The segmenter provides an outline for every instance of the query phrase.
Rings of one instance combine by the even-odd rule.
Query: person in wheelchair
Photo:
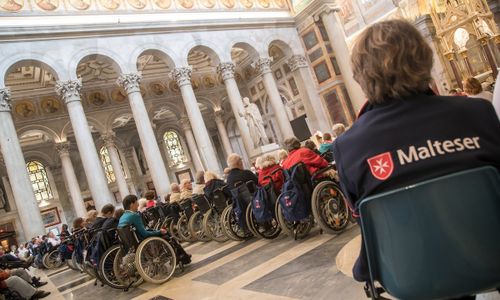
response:
[[[119,208],[115,210],[113,216],[105,220],[101,228],[104,230],[116,229],[118,226],[120,217],[123,215],[124,211],[122,208]]]
[[[267,154],[262,157],[261,165],[261,169],[258,175],[258,184],[261,186],[265,186],[272,181],[275,192],[279,194],[284,183],[284,176],[282,171],[276,171],[282,169],[280,165],[278,164],[274,155],[270,154]]]
[[[192,197],[193,189],[191,181],[188,179],[184,179],[181,181],[180,188],[181,192],[180,195],[180,199],[181,203],[183,200],[189,199]]]
[[[204,194],[206,198],[210,200],[213,199],[213,195],[216,190],[221,188],[225,186],[226,184],[223,180],[218,178],[217,174],[211,171],[207,171],[204,173],[204,177],[205,185],[203,189]]]
[[[314,174],[315,172],[328,166],[328,162],[318,154],[306,147],[301,147],[300,141],[296,137],[287,138],[284,142],[284,146],[288,152],[288,156],[282,163],[283,168],[287,170],[291,169],[295,164],[302,162],[306,167],[310,175]]]
[[[358,118],[349,130],[335,140],[332,146],[342,188],[346,196],[355,208],[366,197],[456,172],[483,166],[493,166],[500,171],[500,123],[490,102],[480,99],[471,100],[463,97],[451,96],[438,96],[430,88],[433,53],[426,40],[412,24],[401,20],[389,20],[372,25],[361,34],[353,48],[352,59],[354,78],[369,97]],[[365,282],[370,280],[364,243],[353,270],[355,280]]]
[[[226,178],[226,183],[230,189],[235,187],[237,182],[241,182],[245,183],[251,181],[258,185],[258,177],[254,173],[249,170],[244,170],[243,162],[241,156],[235,153],[233,153],[228,156],[227,161],[228,167],[230,170]]]
[[[127,195],[123,201],[123,205],[125,210],[123,214],[119,219],[118,228],[124,228],[128,226],[134,226],[137,236],[141,241],[149,237],[153,237],[155,236],[164,238],[171,243],[179,259],[185,264],[189,264],[191,261],[191,254],[186,253],[182,246],[175,241],[175,239],[171,238],[166,229],[162,228],[159,230],[146,230],[142,219],[138,211],[139,206],[137,197],[134,195]]]
[[[169,199],[169,203],[175,203],[180,201],[181,192],[180,189],[179,185],[177,183],[173,183],[170,185],[171,193]]]

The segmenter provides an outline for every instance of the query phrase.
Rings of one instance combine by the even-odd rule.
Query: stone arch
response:
[[[107,117],[105,121],[104,126],[105,131],[112,131],[113,129],[113,127],[112,126],[116,118],[127,114],[132,115],[130,108],[126,107],[128,108],[121,108],[115,111],[111,112],[109,116]],[[131,122],[133,118],[133,115],[132,118],[129,122]]]
[[[15,55],[11,57],[6,58],[0,65],[0,85],[7,86],[5,81],[9,73],[16,68],[29,65],[31,66],[33,65],[45,69],[49,70],[55,78],[57,80],[66,75],[66,73],[61,65],[46,55],[34,53],[26,54]]]
[[[42,125],[34,124],[30,124],[32,125],[27,125],[17,129],[17,134],[20,138],[24,135],[31,132],[39,132],[49,137],[52,141],[56,143],[61,141],[61,138],[55,131],[48,127]]]
[[[148,43],[140,46],[134,50],[131,55],[131,59],[137,67],[137,62],[139,58],[143,55],[149,55],[147,54],[153,55],[158,57],[164,61],[173,68],[177,65],[174,63],[180,61],[180,57],[174,49],[170,48],[157,44],[152,43]],[[136,70],[139,71],[141,70]]]
[[[216,104],[210,99],[206,97],[201,96],[197,96],[199,97],[196,97],[197,101],[202,104],[208,109],[210,113],[213,113],[216,109]]]
[[[274,33],[267,37],[263,45],[263,49],[264,53],[268,53],[269,48],[273,45],[277,46],[284,52],[286,56],[290,56],[296,54],[303,54],[303,49],[298,39],[295,39],[291,36],[286,36],[279,34]]]
[[[189,65],[188,58],[190,53],[194,50],[199,50],[207,54],[210,58],[215,66],[216,66],[221,62],[221,58],[224,52],[222,51],[216,43],[211,41],[196,38],[188,43],[187,43],[181,55],[181,59],[183,60],[184,65]]]
[[[89,57],[102,57],[110,61],[115,69],[120,73],[125,73],[132,72],[135,70],[129,66],[117,53],[111,50],[100,47],[98,48],[94,47],[91,48],[83,49],[74,55],[71,59],[68,66],[70,79],[78,79],[77,70],[79,64],[85,59]]]
[[[87,116],[87,121],[89,125],[89,126],[93,126],[97,131],[98,133],[102,134],[106,132],[106,128],[104,124],[101,123],[101,122],[94,118]],[[72,131],[72,127],[71,122],[68,121],[64,126],[62,130],[60,135],[61,141],[67,141],[68,135],[69,132]]]
[[[56,160],[48,154],[40,151],[34,150],[29,150],[24,152],[23,152],[25,159],[25,164],[26,164],[31,161],[37,161],[41,163],[46,168],[53,166],[55,164]]]
[[[170,102],[163,102],[161,103],[157,103],[148,109],[148,115],[150,115],[152,119],[153,120],[162,123],[166,122],[169,119],[163,118],[156,118],[156,113],[161,112],[162,108],[165,108],[170,112],[176,116],[177,120],[179,119],[179,116],[181,116],[184,108],[180,108],[176,103]]]
[[[237,47],[235,48],[240,48],[244,50],[248,53],[250,57],[254,57],[256,58],[260,57],[262,53],[260,53],[259,52],[256,47],[253,46],[247,42],[237,42],[232,45],[231,49]],[[266,52],[268,51],[264,52],[263,53],[268,53]],[[253,44],[256,45],[258,44]]]

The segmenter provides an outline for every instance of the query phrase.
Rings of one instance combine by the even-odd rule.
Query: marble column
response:
[[[288,64],[295,77],[298,89],[306,112],[307,118],[311,126],[311,131],[319,130],[323,132],[330,132],[331,128],[325,113],[325,109],[314,85],[310,84],[310,83],[314,82],[309,66],[306,59],[303,55],[294,55],[288,60]]]
[[[319,14],[320,17],[325,27],[331,45],[334,51],[347,90],[355,110],[358,112],[366,101],[366,97],[358,83],[354,80],[352,68],[350,63],[351,59],[349,50],[347,45],[342,23],[341,23],[336,9],[327,8],[327,9]]]
[[[97,153],[95,145],[85,114],[80,98],[81,82],[77,80],[70,80],[66,81],[58,81],[56,85],[56,91],[66,104],[69,116],[84,170],[89,188],[97,210],[99,211],[105,205],[109,203],[114,203],[113,197],[108,187],[102,164]]]
[[[235,70],[235,65],[230,62],[218,64],[217,70],[221,75],[224,81],[229,100],[244,146],[247,154],[250,155],[253,153],[255,147],[251,138],[247,124],[244,118],[239,115],[244,113],[244,108],[241,96],[234,76]]]
[[[220,174],[221,172],[215,150],[210,139],[210,136],[207,129],[191,84],[191,77],[192,67],[180,67],[173,70],[171,74],[176,81],[181,91],[182,96],[191,127],[195,129],[193,132],[203,164],[207,169]]]
[[[226,157],[230,155],[229,154],[233,153],[227,131],[225,127],[223,118],[224,112],[222,109],[215,111],[215,120],[223,146],[226,156]]]
[[[45,234],[45,228],[39,210],[38,206],[26,168],[26,164],[13,121],[11,111],[10,90],[4,87],[0,92],[0,147],[9,179],[12,184],[12,189],[19,216],[25,235],[25,239],[28,240],[35,236]]]
[[[282,135],[282,140],[295,136],[289,120],[286,113],[285,108],[279,93],[274,77],[272,73],[271,66],[272,59],[267,57],[265,58],[259,58],[255,64],[257,71],[261,74],[266,92],[269,98],[270,103],[274,113],[275,118],[277,122]]]
[[[122,74],[117,80],[117,84],[122,87],[123,87],[127,94],[138,133],[146,160],[154,186],[158,195],[162,198],[169,193],[170,183],[162,157],[151,124],[140,90],[140,82],[142,78],[140,74],[134,73],[130,74]]]
[[[456,62],[455,60],[455,56],[454,52],[447,52],[449,53],[445,53],[445,56],[448,60],[453,73],[457,84],[459,88],[463,89],[463,85],[462,81],[461,76],[457,68]]]
[[[56,143],[56,149],[60,157],[64,176],[66,180],[67,186],[71,197],[71,201],[76,215],[78,217],[85,217],[87,212],[85,206],[78,181],[74,171],[73,165],[71,161],[69,149],[71,148],[68,142],[62,143]]]
[[[114,141],[114,133],[107,133],[103,135],[102,134],[101,138],[104,142],[104,144],[108,152],[113,170],[118,187],[120,195],[122,199],[126,196],[130,194],[126,180],[121,161],[119,154]]]
[[[202,163],[200,155],[198,150],[189,119],[186,117],[184,117],[180,119],[180,123],[182,127],[191,156],[191,159],[194,165],[195,170],[197,171],[201,171],[205,170],[205,169]]]

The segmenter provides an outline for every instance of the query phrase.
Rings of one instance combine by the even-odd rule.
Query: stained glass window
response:
[[[50,199],[53,197],[44,165],[38,161],[31,161],[26,164],[28,173],[37,202],[41,202],[41,201]]]
[[[176,132],[172,131],[167,131],[164,135],[164,140],[169,156],[170,160],[173,165],[178,165],[186,161],[187,161],[179,138]]]
[[[104,169],[108,184],[109,183],[115,182],[116,180],[115,174],[112,166],[110,157],[108,151],[106,147],[102,147],[100,151],[100,156]]]

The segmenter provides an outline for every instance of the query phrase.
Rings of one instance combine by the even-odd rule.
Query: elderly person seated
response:
[[[184,179],[181,181],[180,188],[181,192],[180,196],[180,200],[183,200],[188,199],[192,197],[192,193],[193,189],[191,181],[188,179]]]
[[[181,197],[181,193],[179,185],[177,183],[173,183],[170,185],[171,193],[169,199],[169,203],[175,203],[180,201]]]
[[[195,175],[195,186],[193,189],[193,194],[201,195],[204,194],[205,181],[204,176],[205,172],[203,171],[197,171]]]
[[[433,52],[426,40],[415,26],[404,20],[389,20],[372,25],[362,32],[352,50],[352,61],[354,78],[369,97],[367,105],[362,109],[357,120],[348,131],[334,141],[332,147],[335,157],[340,179],[340,184],[346,196],[355,207],[366,197],[463,170],[484,166],[493,166],[500,171],[500,123],[490,102],[480,99],[472,100],[462,97],[438,96],[429,88],[432,78]],[[360,255],[353,268],[354,279],[358,281],[369,281],[369,275],[365,249],[362,243]],[[418,148],[419,157],[410,155]],[[433,153],[426,156],[420,153]]]
[[[147,201],[146,207],[148,208],[157,206],[156,205],[156,201],[154,200],[155,196],[155,192],[152,190],[148,190],[144,195],[144,196]]]
[[[237,153],[233,153],[228,156],[227,161],[228,167],[230,170],[227,176],[226,180],[227,184],[230,189],[234,188],[236,183],[240,182],[241,183],[245,183],[249,181],[253,181],[257,186],[258,182],[258,178],[254,173],[249,170],[244,170],[242,158]]]
[[[282,162],[288,157],[288,152],[286,150],[282,149],[280,149],[277,154],[279,165],[282,166]]]
[[[12,270],[0,270],[0,289],[8,288],[12,291],[17,292],[22,298],[27,299],[39,299],[47,297],[51,293],[46,291],[38,290],[35,288],[46,284],[46,282],[41,282],[37,278],[29,276],[25,270],[16,269]],[[37,284],[33,283],[37,281]]]
[[[276,171],[282,169],[280,165],[278,164],[274,155],[270,154],[267,154],[262,157],[261,164],[261,169],[258,175],[258,179],[259,185],[264,186],[270,183],[271,179],[273,182],[274,189],[278,195],[279,194],[283,185],[284,181],[284,176],[282,171]]]
[[[328,162],[318,154],[306,147],[301,147],[300,141],[295,137],[285,139],[284,144],[285,147],[288,151],[288,156],[282,163],[283,168],[288,170],[300,162],[304,163],[308,171],[311,175],[315,172],[319,170],[328,166]]]
[[[333,137],[336,138],[340,136],[346,131],[345,126],[341,123],[337,123],[332,126]]]
[[[478,79],[474,78],[475,77],[470,77],[463,81],[464,90],[466,94],[469,98],[480,98],[485,99],[491,102],[492,102],[493,98],[493,94],[492,93],[488,91],[484,91],[482,86]]]
[[[213,199],[213,195],[214,191],[221,188],[225,186],[225,182],[222,180],[218,178],[217,174],[214,174],[216,173],[210,171],[206,171],[204,174],[204,182],[205,180],[204,193],[205,197],[210,200]]]

